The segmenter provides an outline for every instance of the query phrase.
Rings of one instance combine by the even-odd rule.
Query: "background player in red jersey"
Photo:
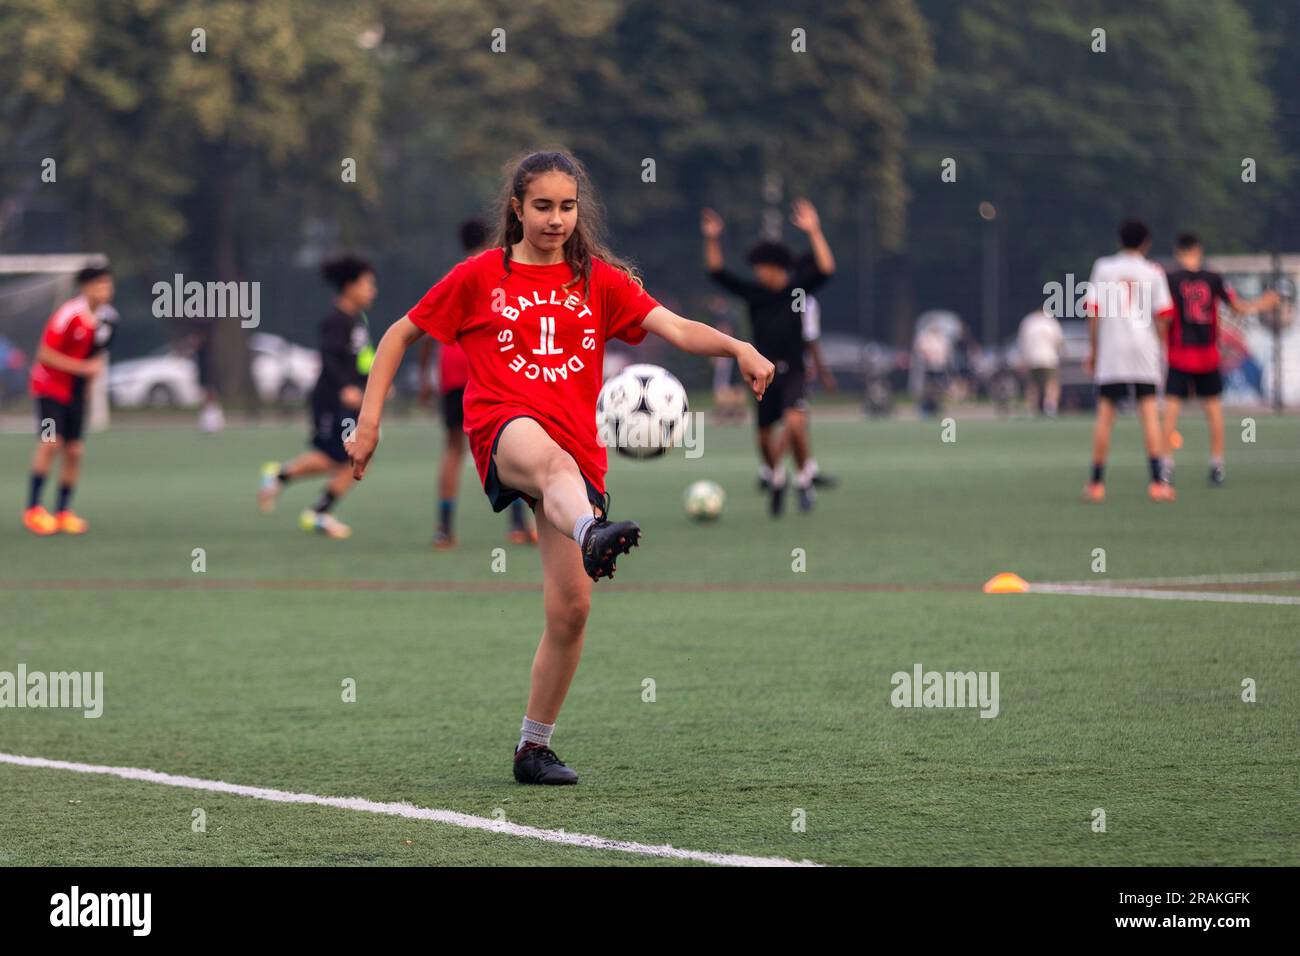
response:
[[[438,476],[438,524],[435,532],[434,547],[443,550],[455,547],[454,514],[466,446],[463,401],[469,370],[463,349],[458,343],[442,344],[432,337],[425,337],[419,355],[421,402],[431,401],[434,392],[427,373],[433,357],[437,352],[438,382],[446,434]],[[516,499],[509,507],[511,529],[507,537],[514,544],[537,544],[537,531],[531,527],[522,500]],[[463,250],[471,257],[483,252],[488,246],[488,228],[480,218],[464,221],[458,229]]]
[[[503,192],[499,246],[461,262],[386,332],[380,344],[350,447],[356,478],[361,479],[376,448],[384,400],[406,349],[424,333],[462,344],[471,369],[464,399],[466,426],[478,473],[495,511],[522,497],[539,512],[538,533],[543,572],[544,630],[533,664],[530,695],[514,757],[514,776],[520,783],[573,784],[578,776],[549,748],[554,725],[579,662],[594,579],[613,576],[616,557],[637,544],[641,529],[632,521],[609,522],[605,489],[606,451],[598,442],[594,410],[601,383],[605,341],[617,337],[635,345],[650,331],[693,355],[733,356],[744,379],[759,397],[773,378],[774,366],[750,345],[671,312],[646,293],[628,265],[608,250],[603,238],[603,218],[584,169],[567,151],[533,152],[512,166]]]
[[[1175,310],[1166,327],[1168,363],[1163,422],[1164,462],[1164,480],[1172,484],[1174,440],[1182,400],[1195,397],[1202,401],[1210,436],[1210,483],[1221,485],[1224,479],[1224,423],[1220,396],[1223,388],[1220,370],[1218,302],[1226,302],[1236,313],[1249,314],[1272,307],[1278,300],[1277,292],[1270,291],[1253,300],[1241,300],[1220,274],[1203,269],[1203,248],[1196,235],[1185,233],[1177,237],[1174,253],[1180,268],[1167,276]]]
[[[102,370],[103,356],[94,354],[106,345],[102,338],[97,341],[100,324],[96,314],[114,298],[113,273],[106,267],[86,267],[77,274],[80,295],[64,303],[47,321],[30,375],[30,391],[36,403],[38,442],[32,461],[27,508],[23,511],[23,524],[30,532],[43,536],[59,533],[80,534],[88,530],[88,524],[71,510],[70,504],[79,476],[84,447],[83,428],[86,411],[86,382]],[[56,510],[52,515],[41,503],[44,483],[56,456],[63,454]]]

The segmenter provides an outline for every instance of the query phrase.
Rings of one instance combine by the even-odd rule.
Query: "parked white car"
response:
[[[197,407],[203,399],[195,360],[191,355],[174,351],[169,346],[142,358],[110,363],[109,371],[109,393],[111,404],[121,408],[146,407],[160,408]],[[249,338],[252,380],[262,402],[291,404],[303,400],[319,377],[320,363],[318,353],[268,333],[253,333]]]

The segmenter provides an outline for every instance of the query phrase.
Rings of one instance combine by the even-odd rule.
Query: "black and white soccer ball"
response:
[[[686,391],[678,379],[663,368],[647,364],[633,364],[605,382],[598,396],[596,408],[597,433],[602,444],[634,459],[646,459],[660,456],[669,448],[681,444],[685,433],[688,408]]]

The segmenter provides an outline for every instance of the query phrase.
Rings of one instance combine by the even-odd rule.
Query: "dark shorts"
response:
[[[442,410],[444,423],[449,432],[463,431],[464,413],[463,405],[464,387],[447,391],[442,396]]]
[[[207,389],[215,389],[216,383],[214,354],[214,345],[211,331],[206,330],[201,332],[195,347],[194,356],[200,388]]]
[[[36,414],[38,437],[44,438],[49,421],[53,423],[53,435],[58,439],[66,441],[81,441],[83,434],[85,411],[85,401],[76,401],[64,403],[48,397],[36,397]]]
[[[498,475],[495,462],[495,456],[500,437],[506,426],[517,418],[526,418],[531,416],[515,416],[503,422],[493,439],[484,486],[484,488],[494,512],[501,512],[517,499],[522,499],[531,510],[536,508],[536,499],[521,491],[503,485]],[[603,509],[606,507],[606,496],[599,492],[589,479],[583,474],[589,501]]]
[[[1129,397],[1131,392],[1136,400],[1156,395],[1156,385],[1149,383],[1138,383],[1116,382],[1098,385],[1097,388],[1099,397],[1117,403]]]
[[[805,379],[803,368],[790,368],[778,372],[758,402],[758,428],[768,428],[780,421],[786,411],[793,409],[802,411],[807,409]]]
[[[1219,396],[1223,390],[1222,376],[1218,369],[1202,373],[1185,372],[1174,368],[1169,368],[1165,391],[1168,396],[1182,399],[1199,398],[1209,398]]]
[[[344,444],[344,428],[355,428],[356,417],[359,410],[313,403],[310,407],[311,425],[311,433],[308,445],[327,455],[333,461],[341,464],[349,462],[349,456]]]

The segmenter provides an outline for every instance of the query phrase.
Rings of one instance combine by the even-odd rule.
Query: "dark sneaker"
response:
[[[811,484],[805,487],[797,487],[797,493],[798,505],[800,512],[806,513],[812,511],[815,501],[815,493]]]
[[[771,490],[771,484],[770,480],[760,475],[757,478],[757,491],[764,492]]]
[[[1220,486],[1224,484],[1225,478],[1223,466],[1212,466],[1209,472],[1209,476],[1208,480],[1211,485]]]
[[[770,485],[770,497],[769,512],[772,517],[778,517],[782,514],[784,505],[784,498],[788,481],[778,485]]]
[[[828,489],[835,487],[838,483],[838,478],[819,472],[812,477],[812,483],[815,487]]]
[[[513,771],[516,781],[522,784],[563,785],[575,784],[579,781],[576,772],[566,766],[550,748],[529,741],[514,754]]]
[[[613,578],[615,571],[615,563],[619,554],[625,554],[639,544],[641,532],[637,523],[629,521],[609,522],[603,514],[587,531],[582,546],[584,568],[589,576],[596,581],[603,577]]]

